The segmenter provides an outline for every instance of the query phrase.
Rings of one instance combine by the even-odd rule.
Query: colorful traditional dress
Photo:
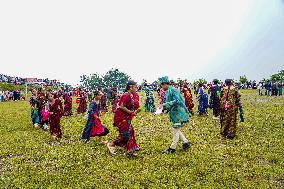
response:
[[[212,110],[213,108],[213,115],[216,117],[218,117],[220,113],[220,101],[221,91],[221,87],[217,85],[213,85],[210,89],[210,97],[209,106]]]
[[[227,87],[226,87],[222,90],[221,95],[221,102],[220,111],[221,109],[220,115],[221,131],[221,135],[227,138],[233,139],[236,135],[236,129],[238,121],[238,120],[237,116],[239,108],[243,108],[242,107],[240,99],[241,96],[237,88],[231,87],[231,89]]]
[[[144,89],[146,94],[146,98],[145,107],[146,111],[151,112],[155,112],[155,109],[154,98],[152,90],[150,88],[146,88]]]
[[[88,120],[83,131],[82,136],[81,138],[84,139],[90,140],[90,137],[101,136],[106,136],[109,132],[109,130],[104,126],[102,124],[99,118],[100,110],[100,103],[98,102],[92,101],[90,104],[90,106],[88,112]]]
[[[132,124],[132,120],[134,117],[134,115],[126,113],[121,109],[119,107],[115,113],[114,120],[114,126],[118,129],[119,133],[119,135],[114,141],[115,145],[124,147],[128,152],[129,153],[133,153],[140,150],[140,148],[137,144],[136,142],[134,130]],[[136,110],[140,107],[139,102],[139,97],[137,93],[133,93],[133,94],[127,92],[123,94],[119,103],[119,106],[123,106],[127,108],[128,110],[132,111]]]
[[[39,110],[40,121],[41,127],[43,127],[43,123],[41,122],[42,118],[42,114],[41,109],[42,111],[43,107],[44,109],[47,103],[47,99],[45,94],[44,93],[40,93],[40,95],[39,93],[37,99],[39,103],[38,112]]]
[[[208,113],[208,96],[202,87],[199,90],[198,95],[199,103],[198,107],[198,111],[200,115],[203,115]]]
[[[64,93],[63,97],[64,101],[64,116],[69,116],[73,115],[72,108],[72,96],[67,93]]]
[[[193,113],[194,104],[193,100],[191,90],[190,88],[183,88],[183,92],[185,101],[185,104],[188,110],[192,115]]]
[[[79,99],[79,105],[77,109],[77,113],[80,114],[82,114],[86,112],[87,110],[87,96],[84,92],[80,92],[79,94],[79,98],[77,96],[77,100]]]
[[[101,112],[108,112],[107,103],[107,99],[106,95],[103,95],[101,98]]]
[[[181,94],[178,89],[174,88],[175,87],[170,87],[167,92],[166,95],[166,101],[164,105],[163,104],[163,109],[169,111],[170,119],[173,128],[179,128],[183,127],[184,124],[187,123],[191,115],[190,114],[185,104],[185,102]]]
[[[116,94],[115,99],[113,102],[112,108],[112,112],[115,113],[119,107],[119,103],[121,98],[121,94]]]
[[[49,110],[51,114],[50,115],[50,132],[52,136],[56,136],[56,137],[60,138],[62,137],[62,133],[61,129],[60,120],[63,115],[63,108],[62,103],[59,99],[55,99],[55,103],[53,104],[49,104]]]
[[[41,123],[40,122],[40,115],[39,106],[39,102],[37,98],[38,97],[32,96],[29,101],[30,102],[31,110],[31,116],[33,125]]]

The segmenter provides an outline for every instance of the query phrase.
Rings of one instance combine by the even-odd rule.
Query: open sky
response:
[[[151,82],[162,76],[167,75],[174,79],[179,78],[186,78],[190,80],[201,78],[212,79],[237,78],[241,75],[247,75],[249,79],[262,79],[284,68],[284,0],[191,0],[172,1],[166,0],[145,0],[141,1],[127,0],[92,0],[88,1],[60,0],[39,1],[35,0],[0,1],[0,72],[13,76],[46,78],[55,79],[72,84],[79,83],[80,75],[89,74],[96,72],[102,74],[112,68],[117,68],[128,73],[134,79],[140,82],[144,78]]]

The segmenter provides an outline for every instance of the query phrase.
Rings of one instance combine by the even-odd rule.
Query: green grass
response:
[[[62,119],[62,126],[64,137],[59,141],[55,141],[50,137],[49,132],[33,128],[30,122],[30,110],[28,101],[0,103],[0,188],[284,188],[284,98],[262,97],[257,97],[257,91],[243,91],[242,99],[245,110],[246,123],[238,127],[237,138],[232,141],[222,140],[219,133],[219,122],[211,119],[212,115],[210,110],[210,117],[203,117],[193,116],[190,122],[183,130],[185,134],[192,144],[192,148],[186,153],[178,153],[174,155],[161,155],[162,151],[170,145],[172,138],[170,124],[166,115],[158,116],[143,112],[135,118],[134,123],[138,142],[142,149],[138,154],[138,158],[128,158],[120,150],[117,156],[111,156],[105,146],[99,144],[99,138],[92,139],[92,143],[86,144],[79,140],[81,133],[86,121],[83,117],[76,116]],[[107,137],[108,141],[118,135],[112,126],[113,115],[107,113],[102,119],[103,123],[111,129],[111,133]]]

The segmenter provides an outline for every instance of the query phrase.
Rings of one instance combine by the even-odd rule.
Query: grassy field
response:
[[[157,116],[144,112],[135,118],[134,123],[138,142],[142,149],[137,158],[127,158],[122,151],[115,156],[110,155],[105,145],[101,145],[98,138],[92,139],[91,143],[86,144],[79,140],[81,133],[86,121],[83,117],[75,116],[62,119],[62,126],[64,137],[58,141],[52,139],[47,131],[32,128],[30,117],[30,109],[27,101],[0,103],[0,188],[284,188],[284,98],[264,97],[257,97],[257,91],[242,91],[242,99],[245,110],[246,122],[238,127],[238,138],[232,141],[222,140],[219,133],[219,122],[211,119],[212,115],[211,109],[209,117],[203,117],[193,116],[190,122],[183,130],[185,134],[192,144],[192,148],[187,153],[178,153],[174,155],[164,155],[160,153],[171,144],[172,136],[170,126],[167,115]],[[112,126],[113,114],[106,114],[102,119],[103,123],[110,128],[111,132],[107,137],[108,141],[118,135]]]

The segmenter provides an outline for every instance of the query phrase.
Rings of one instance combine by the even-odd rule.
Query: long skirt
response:
[[[220,101],[218,100],[213,100],[212,108],[213,110],[213,114],[216,118],[217,117],[220,115]]]
[[[116,123],[115,124],[117,128],[119,133],[118,137],[114,140],[114,144],[118,146],[124,147],[127,151],[127,152],[132,154],[136,152],[141,150],[139,146],[137,145],[135,135],[131,122],[131,120],[123,120],[122,122]]]
[[[72,108],[72,103],[68,102],[67,101],[64,105],[64,114],[65,116],[69,116],[73,115]]]
[[[207,101],[202,99],[199,101],[198,110],[199,114],[203,115],[201,114],[207,114],[208,110],[208,99]]]
[[[40,118],[38,109],[34,109],[33,111],[32,109],[31,115],[33,126],[35,124],[39,124],[40,122]]]
[[[232,107],[227,110],[221,110],[220,120],[221,126],[221,135],[224,137],[231,139],[233,139],[236,135],[237,121],[238,121],[237,117],[238,109],[234,107]]]
[[[101,136],[106,136],[109,132],[109,131],[106,127],[102,125],[101,121],[99,119],[95,119],[95,121],[91,120],[88,120],[87,124],[86,124],[82,134],[81,138],[84,139],[90,140],[90,137]]]
[[[56,136],[57,138],[61,138],[62,136],[62,134],[60,122],[60,116],[54,116],[56,117],[51,116],[50,119],[50,132],[52,136]]]
[[[87,110],[87,104],[86,100],[81,99],[79,105],[77,109],[77,113],[80,114],[85,113]]]

